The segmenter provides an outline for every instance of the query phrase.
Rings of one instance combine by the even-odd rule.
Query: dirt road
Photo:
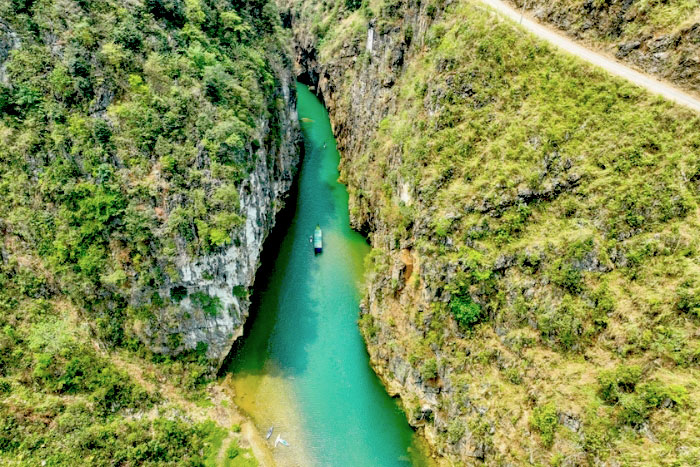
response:
[[[540,38],[545,40],[561,49],[609,72],[642,87],[655,94],[660,95],[667,99],[700,113],[700,100],[670,84],[639,72],[602,53],[587,48],[573,41],[564,35],[536,21],[526,13],[525,14],[500,0],[478,0],[482,3],[487,5],[502,15],[520,24],[527,30]]]

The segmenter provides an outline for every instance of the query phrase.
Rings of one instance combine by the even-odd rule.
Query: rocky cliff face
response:
[[[446,411],[437,408],[454,393],[452,388],[443,386],[434,379],[421,376],[420,363],[411,358],[405,342],[425,334],[424,324],[406,320],[401,310],[409,308],[431,320],[430,303],[440,300],[441,289],[432,288],[419,277],[432,273],[439,276],[442,264],[425,264],[413,249],[416,236],[396,246],[392,226],[376,214],[377,200],[363,194],[362,188],[370,181],[360,172],[348,173],[346,166],[371,151],[370,144],[382,120],[396,110],[394,84],[404,69],[404,64],[412,59],[424,44],[426,34],[435,17],[428,3],[401,10],[402,26],[383,29],[386,25],[375,19],[367,21],[365,32],[357,35],[322,56],[317,48],[318,41],[307,24],[290,14],[295,40],[297,75],[310,84],[327,107],[342,156],[340,177],[349,182],[351,222],[354,228],[370,236],[372,246],[385,252],[381,273],[373,274],[368,281],[368,292],[362,305],[363,327],[372,365],[392,396],[400,397],[412,425],[419,430],[438,454],[445,457],[467,458],[472,457],[483,458],[485,447],[479,441],[438,446],[437,438],[447,430],[451,415],[457,415],[467,407],[457,405]],[[419,204],[399,180],[395,187],[407,204]]]
[[[424,436],[438,459],[469,464],[563,463],[567,465],[599,464],[647,457],[650,451],[633,448],[620,432],[637,439],[664,433],[655,456],[680,438],[659,420],[686,415],[654,412],[668,406],[651,404],[643,417],[632,422],[600,395],[607,367],[625,363],[628,350],[646,365],[645,385],[659,382],[653,362],[674,366],[665,353],[628,340],[655,319],[629,304],[640,296],[627,297],[629,280],[642,296],[659,287],[654,277],[665,274],[650,262],[634,263],[639,245],[670,240],[662,233],[669,223],[693,223],[681,201],[693,185],[674,171],[662,171],[668,148],[658,152],[641,148],[657,173],[653,178],[646,171],[622,176],[609,163],[611,140],[617,146],[644,144],[646,130],[632,123],[648,111],[669,117],[652,125],[661,134],[690,116],[661,108],[652,99],[580,64],[567,61],[471,2],[425,2],[389,0],[354,10],[352,2],[280,2],[294,34],[298,76],[313,87],[328,108],[341,153],[341,178],[348,185],[352,226],[368,235],[372,245],[360,322],[374,368],[392,395],[399,397],[411,424]],[[680,144],[678,151],[690,158],[693,137],[679,130],[671,139]],[[670,297],[660,305],[669,316],[678,316],[678,301]],[[687,279],[693,266],[677,257],[679,280]],[[631,201],[648,189],[656,193],[642,208]],[[682,318],[674,323],[680,336],[695,335]],[[631,332],[630,315],[639,312],[644,315]],[[632,388],[630,398],[645,397]],[[646,272],[630,273],[644,263]],[[680,185],[684,194],[668,191]],[[684,369],[673,374],[681,382]],[[655,210],[665,203],[666,215]],[[675,280],[665,286],[675,291]]]
[[[306,24],[290,14],[294,35],[296,72],[300,80],[310,85],[328,109],[338,144],[339,149],[345,157],[341,160],[341,167],[348,159],[361,154],[367,150],[371,137],[375,133],[380,121],[395,110],[395,92],[393,85],[403,69],[405,62],[423,45],[424,37],[434,18],[427,14],[428,6],[405,9],[401,13],[404,22],[402,27],[393,27],[385,31],[386,24],[371,19],[361,26],[362,32],[341,43],[321,56],[318,47],[318,38]],[[351,221],[356,229],[364,232],[377,231],[377,226],[361,196],[350,196]],[[366,137],[357,138],[358,134]]]
[[[279,84],[276,95],[283,103],[276,118],[282,131],[279,145],[275,148],[260,147],[251,158],[255,161],[254,169],[239,187],[241,212],[245,219],[244,224],[233,233],[234,243],[216,253],[193,258],[181,248],[176,261],[180,280],[168,282],[159,292],[164,297],[184,296],[177,305],[161,309],[156,319],[148,321],[143,328],[136,331],[156,353],[177,354],[184,350],[196,349],[198,345],[207,344],[206,356],[220,365],[230,350],[234,341],[242,335],[250,304],[249,291],[253,286],[264,241],[275,225],[276,214],[283,208],[288,192],[291,187],[299,160],[298,142],[300,137],[297,118],[295,82],[290,69],[277,69]],[[269,138],[269,122],[261,119],[256,126],[258,131],[254,138],[263,141]],[[137,291],[132,297],[135,303],[144,298]]]

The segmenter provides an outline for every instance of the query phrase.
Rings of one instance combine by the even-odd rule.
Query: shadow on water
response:
[[[261,300],[267,290],[271,287],[271,283],[276,271],[280,266],[277,261],[282,262],[282,243],[296,214],[299,186],[299,173],[297,173],[288,192],[286,203],[277,215],[275,225],[265,240],[260,257],[260,265],[256,273],[254,285],[250,297],[249,315],[244,324],[243,335],[235,341],[219,371],[219,376],[234,371],[236,360],[240,359],[242,350],[247,344],[252,345],[247,342],[252,328],[256,322],[260,313]],[[303,142],[299,143],[300,156],[299,167],[303,164],[305,154]],[[257,344],[265,343],[273,330],[270,328],[266,334]],[[261,356],[265,354],[265,348],[257,348]]]
[[[278,213],[275,226],[265,241],[261,255],[261,264],[256,274],[256,281],[252,291],[248,317],[244,325],[243,336],[237,339],[220,370],[219,374],[232,373],[258,375],[274,371],[276,376],[290,375],[293,371],[304,371],[306,367],[305,362],[297,358],[293,366],[285,365],[265,366],[270,353],[270,344],[281,303],[284,298],[283,283],[275,279],[285,275],[290,268],[294,247],[312,248],[308,245],[295,245],[294,239],[305,237],[298,231],[302,227],[297,220],[297,212],[301,209],[300,182],[303,177],[314,179],[319,178],[317,174],[321,169],[320,164],[311,163],[309,159],[319,156],[317,148],[310,146],[308,142],[300,142],[300,169],[289,192],[288,201],[284,208]],[[299,343],[313,340],[316,332],[312,316],[301,313],[297,316],[299,327],[297,336]],[[331,216],[335,207],[331,201],[323,200],[325,205],[317,214],[319,226],[325,224]],[[296,290],[299,300],[313,307],[314,303],[312,297],[306,294],[300,297],[299,293],[307,289]],[[310,274],[317,272],[312,270]]]
[[[336,201],[338,196],[346,196],[345,187],[337,182],[337,161],[333,167],[334,175],[329,178],[326,151],[336,151],[332,133],[325,139],[304,138],[300,148],[302,157],[299,170],[289,197],[290,202],[279,215],[274,229],[266,240],[251,300],[250,315],[245,324],[243,337],[237,340],[227,358],[223,372],[252,375],[272,372],[276,376],[292,376],[307,369],[307,354],[298,352],[275,352],[270,347],[273,334],[281,319],[292,318],[280,310],[291,302],[297,305],[293,318],[295,322],[294,343],[312,342],[316,339],[318,317],[313,314],[305,313],[304,309],[317,309],[320,305],[312,293],[313,289],[308,283],[320,282],[319,257],[315,256],[308,239],[316,225],[326,227],[337,226],[340,214]],[[326,123],[303,119],[300,123],[303,133],[307,134]],[[272,353],[278,365],[265,365]],[[299,283],[300,287],[289,289],[286,285],[287,281]],[[299,250],[304,251],[304,257],[299,257]],[[329,244],[328,234],[324,243]],[[294,344],[285,341],[282,345]]]

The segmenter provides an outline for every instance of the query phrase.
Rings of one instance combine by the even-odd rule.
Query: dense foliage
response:
[[[61,297],[55,295],[47,277],[34,273],[28,265],[12,259],[0,265],[0,464],[37,466],[45,461],[47,465],[74,465],[86,462],[90,465],[139,465],[143,464],[200,465],[210,456],[209,439],[219,431],[212,423],[194,422],[178,410],[147,417],[140,416],[167,402],[157,390],[144,388],[125,370],[115,365],[106,353],[93,345],[89,326],[78,323],[75,309]],[[193,390],[189,370],[178,373],[171,372],[170,377],[179,377],[181,386]]]
[[[273,64],[282,59],[274,33],[279,21],[274,8],[265,2],[198,1],[152,1],[130,4],[107,0],[88,2],[1,2],[0,12],[16,40],[4,37],[12,47],[3,65],[6,69],[0,88],[0,149],[4,156],[0,162],[0,215],[4,236],[20,242],[15,246],[41,258],[42,264],[53,273],[58,288],[82,306],[99,327],[100,336],[114,343],[125,343],[124,322],[137,313],[149,313],[144,309],[130,311],[127,306],[134,289],[156,308],[171,298],[153,295],[165,281],[178,279],[174,260],[178,254],[200,255],[235,241],[236,229],[242,222],[237,185],[255,165],[257,148],[279,145],[279,128],[270,130],[268,141],[257,140],[261,118],[275,125],[279,105]]]
[[[157,390],[143,388],[128,372],[114,365],[105,349],[117,345],[162,363],[172,380],[195,395],[207,370],[203,347],[187,356],[189,363],[151,355],[140,347],[129,327],[137,318],[149,317],[152,309],[177,302],[179,297],[160,297],[156,291],[164,282],[177,280],[176,257],[207,254],[235,241],[244,218],[239,205],[238,185],[257,164],[259,155],[280,145],[278,84],[274,67],[285,60],[278,37],[279,17],[273,5],[264,0],[165,0],[123,1],[0,0],[0,463],[75,465],[203,464],[212,427],[186,417],[177,409],[145,415],[165,402]],[[217,313],[217,301],[203,294],[198,303],[209,314]]]

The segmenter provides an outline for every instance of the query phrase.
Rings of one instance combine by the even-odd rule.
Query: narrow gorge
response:
[[[700,438],[694,428],[700,418],[700,216],[700,116],[544,42],[476,0],[0,0],[0,462],[4,465],[580,465],[700,465]],[[697,96],[700,69],[700,6],[694,1],[596,0],[510,1],[504,2],[589,48]],[[323,253],[314,254],[314,227],[323,228]]]
[[[304,154],[300,169],[295,205],[289,206],[278,234],[267,243],[266,260],[256,285],[251,327],[233,353],[227,371],[231,376],[237,405],[251,416],[262,432],[272,427],[274,436],[280,435],[291,446],[273,450],[278,465],[378,465],[387,466],[424,465],[422,444],[412,431],[396,402],[389,397],[369,365],[364,343],[357,328],[357,321],[364,260],[369,250],[365,238],[350,229],[346,188],[337,181],[339,156],[325,109],[307,87],[300,84],[298,88],[298,109],[304,140]],[[308,239],[317,225],[322,226],[323,252],[315,254]]]

